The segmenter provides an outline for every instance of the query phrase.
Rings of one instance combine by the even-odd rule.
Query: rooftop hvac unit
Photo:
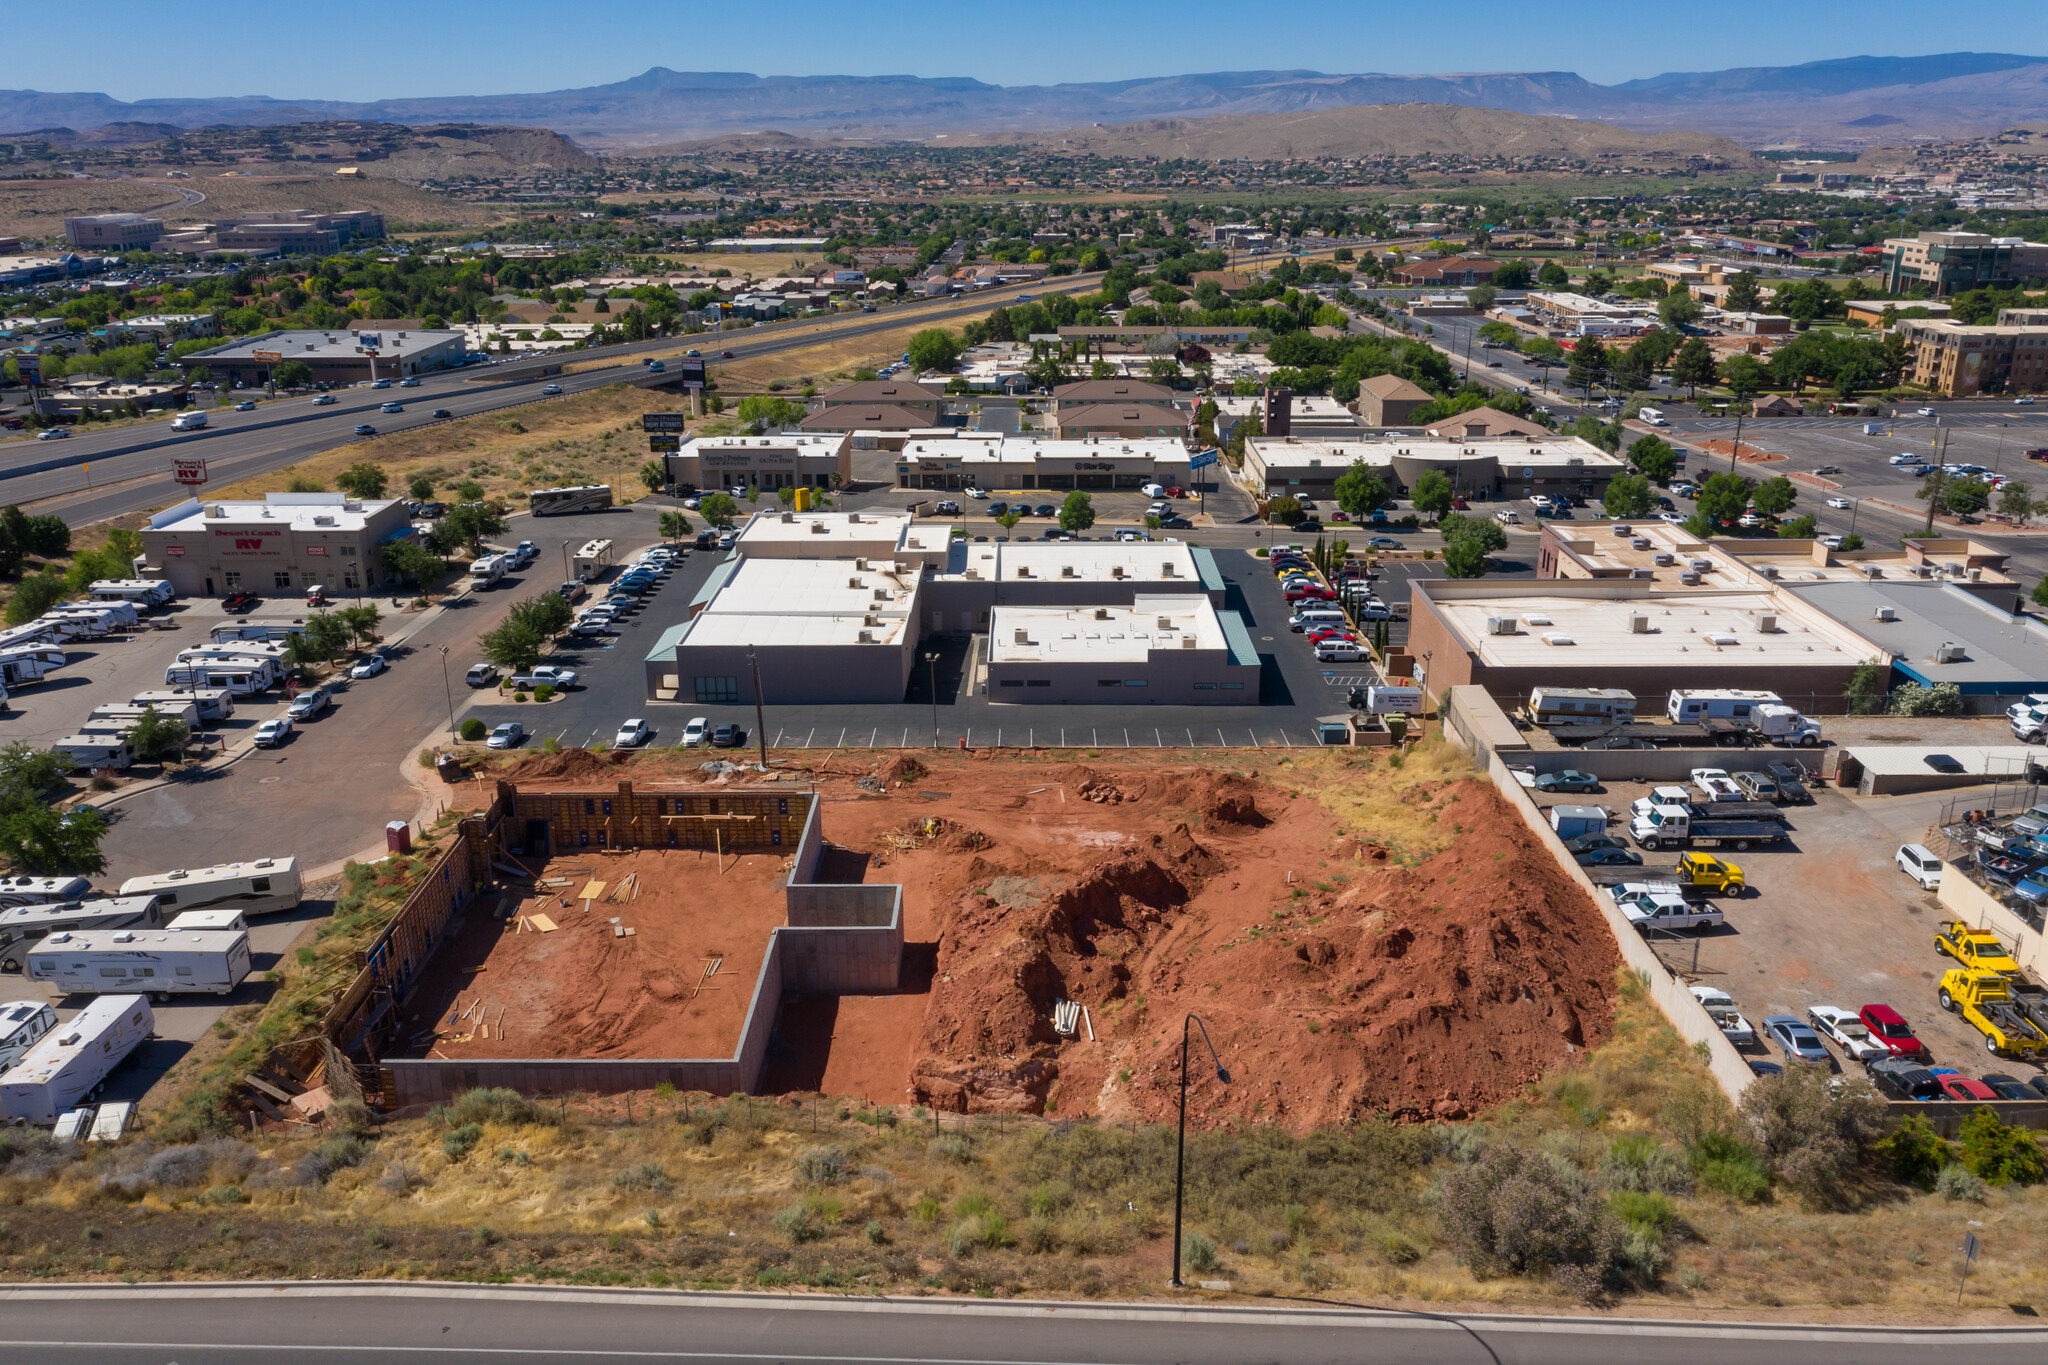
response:
[[[1942,642],[1934,652],[1934,662],[1941,664],[1961,662],[1968,658],[1964,645],[1953,642]]]
[[[1542,637],[1546,644],[1554,646],[1570,646],[1575,644],[1575,640],[1569,635],[1562,632],[1552,632],[1546,634]]]
[[[1631,570],[1630,578],[1647,580],[1654,579],[1656,573],[1653,569],[1645,567],[1639,567]]]
[[[1637,550],[1647,550],[1651,548],[1652,543],[1648,537],[1637,536],[1631,539],[1631,548]]]
[[[828,533],[828,527],[821,521],[812,521],[809,525],[809,532],[815,534],[824,534]]]
[[[1172,621],[1170,617],[1165,615],[1161,615],[1156,618],[1156,625],[1158,630],[1162,631],[1168,631],[1172,629]]]
[[[1893,622],[1898,619],[1895,606],[1881,605],[1875,609],[1875,619],[1882,622]]]
[[[862,629],[858,635],[858,642],[863,643],[875,643],[873,631]]]
[[[881,625],[879,615],[874,613],[867,613],[864,618],[864,624],[871,627]]]
[[[861,524],[862,518],[858,512],[852,512],[848,514],[848,520],[850,524]]]
[[[1028,629],[1019,627],[1014,630],[1013,643],[1020,646],[1029,644]]]
[[[1675,556],[1669,552],[1659,552],[1653,555],[1653,564],[1660,566],[1669,566],[1675,563]]]
[[[1865,564],[1860,566],[1867,579],[1876,579],[1882,576],[1882,567],[1876,564]]]
[[[1916,577],[1925,579],[1934,576],[1934,566],[1922,563],[1911,566],[1912,571]]]
[[[1488,616],[1486,620],[1487,634],[1497,636],[1510,636],[1518,633],[1518,625],[1517,618],[1510,616]]]
[[[1759,567],[1761,575],[1768,580],[1776,580],[1781,576],[1779,568],[1774,565],[1764,565]]]
[[[864,586],[862,580],[857,576],[849,577],[849,583],[848,585],[850,589],[859,589]]]
[[[857,557],[854,562],[855,569],[864,571],[870,568],[868,560],[863,557]]]
[[[1076,576],[1075,566],[1069,564],[1061,566],[1061,578],[1072,578]]]
[[[1186,635],[1181,638],[1181,648],[1186,649],[1193,649],[1197,647],[1197,639],[1192,635]]]
[[[1759,633],[1775,633],[1778,629],[1778,622],[1776,613],[1759,613],[1756,618],[1756,628]]]
[[[1629,617],[1629,629],[1631,633],[1638,634],[1650,633],[1650,617],[1644,613],[1632,613]]]
[[[877,601],[887,601],[889,598],[888,590],[881,588],[877,588],[873,590],[873,599]]]
[[[791,524],[795,521],[794,513],[790,511],[785,511],[781,513],[780,520],[786,524]]]
[[[1109,609],[1105,607],[1097,607],[1094,613],[1094,619],[1104,621],[1111,619],[1111,613]]]
[[[1686,570],[1679,575],[1681,583],[1687,585],[1698,585],[1703,578],[1697,570]]]
[[[1983,570],[1979,567],[1971,567],[1968,572],[1969,580],[1974,582],[1982,580]]]
[[[1694,571],[1703,573],[1711,570],[1713,566],[1713,559],[1706,557],[1695,557],[1690,560],[1690,566]]]
[[[1114,565],[1111,570],[1113,579],[1121,580],[1125,575],[1125,567],[1122,565]]]
[[[1162,563],[1162,577],[1170,578],[1175,577],[1177,573],[1175,564],[1169,560]]]
[[[1708,643],[1718,646],[1733,646],[1739,643],[1738,637],[1734,634],[1723,632],[1713,632],[1704,636]]]
[[[1032,575],[1030,566],[1026,565],[1019,565],[1016,572],[1019,578],[1030,578]]]
[[[969,567],[964,570],[964,578],[970,580],[978,580],[980,576],[978,569]]]

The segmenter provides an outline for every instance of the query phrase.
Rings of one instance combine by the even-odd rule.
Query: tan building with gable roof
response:
[[[1367,425],[1376,427],[1405,426],[1415,409],[1434,400],[1433,396],[1417,385],[1399,376],[1388,374],[1361,380],[1358,401],[1358,412]]]

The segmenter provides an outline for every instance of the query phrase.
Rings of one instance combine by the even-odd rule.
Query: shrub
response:
[[[462,721],[458,732],[461,739],[468,742],[474,742],[482,740],[486,734],[486,726],[482,720],[472,717]]]
[[[541,683],[534,688],[532,695],[534,702],[544,703],[552,699],[557,692],[553,684]]]
[[[361,1137],[347,1136],[331,1139],[300,1159],[293,1169],[301,1184],[323,1183],[338,1171],[357,1165],[371,1150],[371,1145]]]
[[[928,1225],[936,1223],[942,1215],[943,1209],[939,1201],[931,1196],[924,1196],[917,1200],[912,1209],[912,1216],[915,1221]]]
[[[1651,1192],[1658,1194],[1690,1194],[1694,1183],[1694,1174],[1683,1154],[1660,1145],[1655,1138],[1645,1134],[1631,1134],[1615,1140],[1599,1163],[1599,1180],[1611,1190]]]
[[[966,1138],[955,1135],[950,1135],[933,1140],[930,1146],[931,1154],[938,1158],[964,1164],[972,1159],[972,1150]]]
[[[1677,1206],[1665,1195],[1658,1193],[1624,1191],[1611,1195],[1608,1209],[1631,1228],[1641,1228],[1660,1235],[1676,1230],[1681,1225]]]
[[[1963,1166],[1973,1175],[1993,1185],[2013,1183],[2024,1185],[2040,1183],[2046,1174],[2039,1141],[2031,1130],[2004,1123],[1994,1109],[1979,1106],[1965,1121],[1959,1134]]]
[[[1950,1202],[1983,1203],[1988,1195],[1988,1188],[1985,1182],[1959,1163],[1954,1163],[1942,1168],[1933,1182],[1934,1192]]]
[[[1183,1239],[1182,1256],[1184,1264],[1190,1269],[1197,1272],[1212,1272],[1219,1263],[1216,1245],[1211,1239],[1199,1233],[1190,1233]]]
[[[1739,1109],[1758,1151],[1779,1181],[1811,1203],[1824,1206],[1839,1202],[1862,1156],[1886,1128],[1886,1106],[1866,1081],[1839,1083],[1825,1068],[1795,1065],[1778,1075],[1758,1077],[1744,1092]]]
[[[1437,1125],[1428,1130],[1436,1154],[1462,1165],[1466,1165],[1478,1160],[1487,1148],[1489,1136],[1484,1124]]]
[[[1553,1274],[1581,1297],[1593,1297],[1614,1270],[1623,1235],[1621,1225],[1596,1201],[1587,1199],[1575,1172],[1535,1150],[1502,1144],[1493,1146],[1472,1166],[1447,1173],[1443,1178],[1440,1216],[1449,1242],[1477,1275]]]
[[[818,1147],[806,1150],[796,1158],[796,1167],[799,1178],[810,1185],[830,1185],[839,1183],[845,1176],[848,1163],[844,1154],[838,1147]]]
[[[1769,1193],[1770,1178],[1758,1153],[1740,1140],[1726,1134],[1707,1133],[1689,1151],[1699,1186],[1746,1203],[1759,1202]]]
[[[462,1124],[444,1135],[442,1147],[445,1155],[452,1161],[461,1161],[477,1146],[483,1135],[482,1125],[472,1122]]]
[[[641,1163],[614,1174],[612,1184],[615,1189],[636,1189],[660,1191],[670,1188],[671,1182],[662,1166],[656,1163]]]
[[[801,1244],[823,1238],[826,1228],[808,1204],[799,1203],[785,1208],[774,1215],[772,1222],[775,1228],[794,1243]]]
[[[463,1092],[449,1105],[438,1107],[428,1115],[450,1125],[494,1122],[513,1125],[552,1121],[553,1116],[516,1091],[504,1088],[478,1088]]]
[[[417,1187],[426,1183],[423,1173],[416,1167],[404,1159],[391,1161],[376,1182],[379,1189],[395,1197],[403,1197]]]
[[[886,1230],[879,1219],[870,1219],[863,1228],[863,1236],[870,1245],[882,1245],[887,1241]]]
[[[1893,1132],[1875,1144],[1876,1151],[1889,1162],[1895,1180],[1932,1192],[1940,1175],[1954,1160],[1950,1144],[1936,1133],[1923,1115],[1909,1113]]]

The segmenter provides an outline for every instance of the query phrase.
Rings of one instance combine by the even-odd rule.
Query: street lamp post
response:
[[[564,558],[564,583],[572,580],[574,576],[570,568],[569,548],[572,542],[566,539],[561,542],[561,547]]]
[[[1214,1062],[1218,1079],[1227,1086],[1232,1078],[1222,1065],[1206,1030],[1206,1023],[1190,1012],[1184,1019],[1180,1090],[1179,1134],[1177,1140],[1173,1270],[1170,1286],[1176,1288],[1184,1287],[1181,1276],[1185,1127],[1187,1091],[1187,1070],[1190,1024],[1199,1026]]]
[[[939,746],[939,735],[936,682],[936,661],[940,655],[935,651],[928,651],[923,655],[928,665],[928,678],[931,691],[932,707],[932,747],[936,750]]]
[[[451,739],[455,738],[456,730],[455,714],[452,699],[452,687],[449,681],[447,669],[448,645],[438,646],[444,681],[444,691],[447,701],[450,723]]]

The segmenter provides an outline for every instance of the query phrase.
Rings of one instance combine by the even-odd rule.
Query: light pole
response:
[[[932,707],[932,747],[936,750],[939,746],[939,736],[936,683],[936,661],[940,655],[935,651],[928,651],[923,655],[928,665],[928,677],[931,689]]]
[[[1187,1057],[1191,1024],[1201,1026],[1205,1044],[1210,1051],[1218,1079],[1227,1086],[1232,1078],[1222,1065],[1206,1030],[1206,1023],[1190,1012],[1184,1019],[1181,1063],[1179,1133],[1177,1141],[1173,1271],[1170,1286],[1176,1288],[1184,1287],[1181,1277],[1185,1126],[1187,1090]]]
[[[444,681],[444,691],[447,701],[450,723],[451,739],[455,738],[456,730],[455,714],[452,701],[452,687],[449,681],[447,667],[448,645],[438,646]]]
[[[757,658],[753,644],[749,644],[747,652],[751,672],[757,712],[757,742],[761,769],[766,772],[768,764],[765,739],[765,712]]]
[[[574,576],[570,568],[569,548],[572,542],[566,539],[561,542],[561,547],[564,559],[564,583],[572,580]]]

